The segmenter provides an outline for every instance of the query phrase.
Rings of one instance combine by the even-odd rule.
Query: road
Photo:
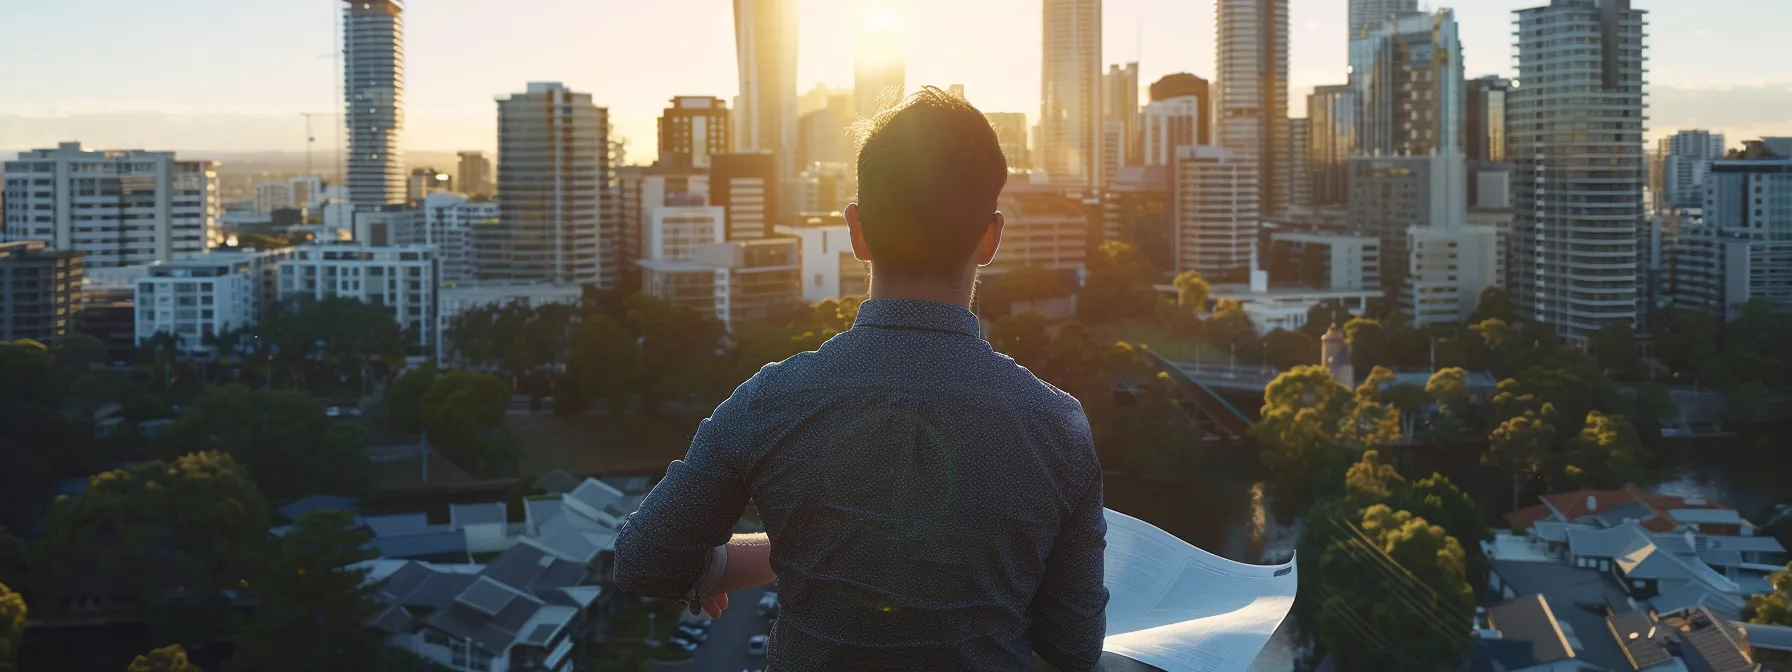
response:
[[[747,655],[747,643],[751,636],[769,634],[768,619],[757,614],[757,603],[767,588],[762,587],[730,593],[730,608],[711,625],[708,641],[697,649],[693,661],[677,663],[653,663],[649,669],[670,672],[737,672],[741,670],[757,670],[764,667],[764,658]]]

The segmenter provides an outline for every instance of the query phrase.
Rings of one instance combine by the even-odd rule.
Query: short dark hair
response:
[[[859,216],[865,241],[872,254],[875,273],[905,277],[944,277],[961,272],[986,230],[1007,179],[1007,165],[998,138],[986,117],[968,102],[929,85],[855,126],[860,137],[857,161]]]

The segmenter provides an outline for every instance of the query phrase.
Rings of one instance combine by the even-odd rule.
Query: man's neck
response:
[[[975,283],[975,274],[956,284],[929,280],[886,279],[876,277],[874,269],[869,291],[869,299],[889,299],[926,301],[961,306],[970,309]]]

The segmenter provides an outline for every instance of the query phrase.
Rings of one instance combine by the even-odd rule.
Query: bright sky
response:
[[[78,137],[90,145],[209,150],[303,149],[300,112],[337,112],[332,26],[337,0],[83,0],[79,2],[0,1],[0,148],[21,149]],[[495,97],[523,89],[528,81],[559,81],[595,95],[639,159],[652,153],[656,115],[672,95],[734,95],[737,91],[730,0],[410,0],[406,20],[406,147],[415,150],[489,149],[495,146]],[[804,0],[801,10],[800,86],[851,85],[853,39],[867,14],[890,9],[909,36],[908,84],[963,84],[971,101],[986,111],[1039,112],[1040,0]],[[1792,0],[1635,0],[1650,13],[1651,134],[1700,125],[1729,131],[1732,142],[1766,133],[1792,134],[1792,63],[1768,56],[1747,26],[1792,25]],[[1143,83],[1175,70],[1213,76],[1214,0],[1107,0],[1104,12],[1105,61],[1140,60]],[[1346,0],[1292,0],[1292,115],[1302,115],[1306,89],[1343,80]],[[1456,0],[1470,76],[1511,71],[1510,10],[1540,4],[1546,0]]]

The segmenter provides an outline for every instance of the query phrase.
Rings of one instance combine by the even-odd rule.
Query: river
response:
[[[1224,557],[1251,563],[1263,561],[1266,541],[1272,556],[1292,546],[1291,534],[1271,514],[1263,493],[1266,477],[1251,448],[1234,448],[1242,453],[1207,457],[1197,483],[1171,484],[1152,482],[1127,473],[1110,472],[1105,481],[1107,506],[1151,523],[1182,539]],[[1792,445],[1774,438],[1777,428],[1758,430],[1735,438],[1668,440],[1659,447],[1652,470],[1654,477],[1641,485],[1652,491],[1722,502],[1757,524],[1766,522],[1774,506],[1792,501],[1792,476],[1785,468]],[[1412,461],[1420,466],[1403,471],[1409,478],[1434,471],[1443,473],[1481,502],[1490,526],[1501,527],[1500,515],[1511,509],[1510,482],[1480,468],[1472,454],[1417,456]],[[1252,672],[1270,672],[1291,669],[1293,633],[1280,631]]]

